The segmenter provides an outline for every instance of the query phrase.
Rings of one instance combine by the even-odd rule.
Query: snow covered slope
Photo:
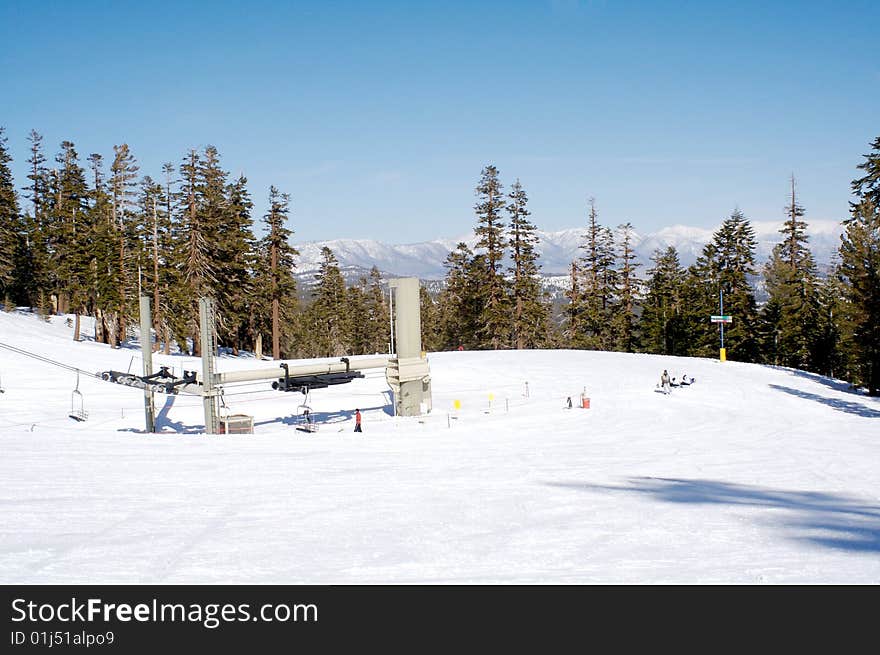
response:
[[[74,373],[0,349],[0,482],[0,582],[5,583],[805,583],[880,583],[880,401],[847,391],[843,383],[791,370],[710,360],[578,351],[460,352],[430,354],[435,410],[425,419],[389,416],[388,390],[381,370],[348,385],[314,392],[310,404],[321,428],[313,435],[295,430],[301,394],[280,394],[262,383],[227,389],[228,410],[255,416],[255,435],[204,437],[199,397],[157,396],[161,434],[143,435],[142,392],[88,378],[79,379],[90,420],[79,424],[67,418]],[[90,370],[138,368],[137,350],[70,342],[71,330],[59,316],[47,324],[34,317],[0,313],[0,341]],[[662,370],[696,377],[697,383],[666,396],[653,391]],[[221,357],[218,368],[276,367],[278,363]],[[196,360],[176,356],[157,358],[181,368],[197,368]],[[354,408],[364,412],[364,434],[352,433]],[[583,388],[590,398],[590,409],[576,407]],[[570,395],[576,408],[564,409]]]

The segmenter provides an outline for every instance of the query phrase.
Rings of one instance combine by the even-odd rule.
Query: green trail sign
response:
[[[732,315],[712,315],[710,318],[711,322],[716,323],[732,323]]]

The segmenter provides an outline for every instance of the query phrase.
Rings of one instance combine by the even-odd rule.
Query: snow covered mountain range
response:
[[[321,250],[325,245],[332,250],[347,278],[353,278],[376,266],[383,274],[397,276],[416,276],[425,280],[439,280],[445,276],[444,260],[459,242],[464,242],[473,249],[477,239],[472,234],[458,238],[442,238],[419,243],[398,245],[363,239],[340,239],[296,244],[300,254],[297,265],[297,276],[310,279],[318,269],[321,258]],[[684,266],[692,264],[717,228],[704,228],[680,225],[674,225],[655,232],[635,235],[635,249],[643,271],[651,266],[650,258],[656,249],[674,245]],[[553,277],[567,274],[571,262],[580,256],[579,248],[586,228],[580,227],[551,232],[538,231],[539,241],[536,248],[544,276]],[[809,243],[817,263],[821,269],[829,264],[838,248],[843,227],[839,222],[815,220],[808,223]],[[758,244],[756,253],[759,266],[767,260],[774,245],[782,239],[778,231],[783,223],[770,221],[752,221]]]

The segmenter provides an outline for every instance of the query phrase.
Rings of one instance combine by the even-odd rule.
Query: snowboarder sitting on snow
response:
[[[691,382],[689,382],[687,377],[686,374],[683,374],[682,376],[681,385],[684,386],[691,384]]]
[[[361,415],[359,409],[356,409],[355,416],[355,425],[354,432],[362,432],[361,421]]]
[[[670,376],[665,368],[661,376],[661,386],[665,393],[669,393],[671,389]]]

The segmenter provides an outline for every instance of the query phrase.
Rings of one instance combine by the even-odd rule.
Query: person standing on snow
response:
[[[361,414],[359,410],[360,409],[356,409],[355,416],[355,425],[354,432],[362,432],[361,419]]]
[[[671,389],[670,382],[670,378],[668,372],[664,369],[663,373],[661,377],[661,385],[665,393],[670,393]]]

